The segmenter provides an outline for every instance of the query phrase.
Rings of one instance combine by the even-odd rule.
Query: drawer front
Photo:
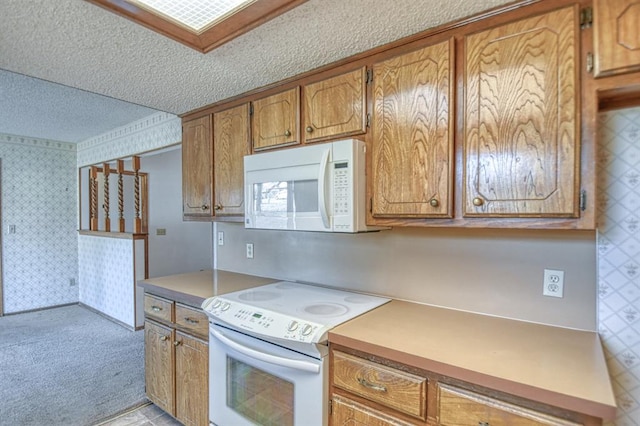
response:
[[[501,401],[490,397],[466,390],[443,384],[438,384],[438,402],[439,424],[443,426],[476,426],[480,425],[501,426],[536,426],[543,425],[566,426],[578,426],[579,424],[536,411]]]
[[[201,310],[177,303],[176,302],[175,311],[175,320],[176,326],[184,330],[192,333],[208,340],[208,328],[209,324],[207,316]]]
[[[332,400],[332,426],[351,426],[356,425],[379,426],[411,426],[411,424],[346,398],[337,395],[333,395]]]
[[[144,311],[146,316],[152,317],[165,322],[173,322],[173,308],[174,302],[166,299],[160,298],[156,296],[145,294],[144,301]]]
[[[333,380],[335,386],[399,411],[424,420],[426,416],[426,378],[418,376],[337,351],[333,351]]]

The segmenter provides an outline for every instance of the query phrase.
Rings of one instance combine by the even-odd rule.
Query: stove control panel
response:
[[[296,318],[290,316],[244,304],[240,302],[223,300],[217,297],[206,299],[202,306],[203,311],[214,321],[218,320],[233,327],[246,330],[263,336],[308,343],[317,343],[319,338],[325,333],[326,329],[323,325],[309,321]]]

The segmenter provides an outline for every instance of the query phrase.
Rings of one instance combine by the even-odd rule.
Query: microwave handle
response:
[[[281,366],[298,370],[307,371],[313,373],[319,373],[320,369],[320,366],[311,362],[300,360],[296,360],[277,356],[261,352],[247,347],[230,339],[215,329],[210,328],[210,333],[217,339],[224,344],[240,353],[252,358],[265,362]]]
[[[329,229],[330,227],[328,213],[326,203],[326,181],[327,167],[331,150],[327,149],[324,153],[320,163],[320,167],[318,181],[319,187],[318,185],[319,208],[323,223],[325,228]]]

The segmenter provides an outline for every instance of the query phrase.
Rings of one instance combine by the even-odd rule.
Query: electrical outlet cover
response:
[[[563,297],[564,283],[564,271],[560,270],[556,270],[544,269],[543,295],[548,296],[561,298]]]

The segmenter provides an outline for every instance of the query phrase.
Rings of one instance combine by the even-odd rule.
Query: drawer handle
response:
[[[478,422],[478,426],[490,426],[489,423],[490,422],[484,422],[480,421],[482,422]]]
[[[153,305],[152,308],[152,309],[154,312],[158,312],[162,310],[162,308],[158,306]]]
[[[195,320],[189,317],[184,317],[185,322],[189,323],[190,324],[197,324],[200,322],[197,320]]]
[[[357,378],[358,383],[365,387],[376,391],[383,392],[387,392],[387,387],[382,385],[372,383],[363,378]]]

